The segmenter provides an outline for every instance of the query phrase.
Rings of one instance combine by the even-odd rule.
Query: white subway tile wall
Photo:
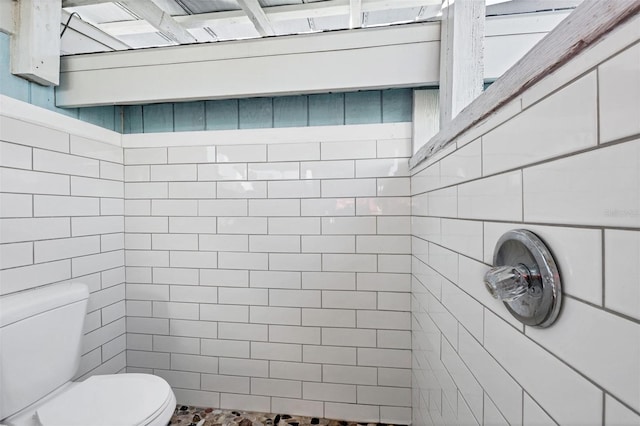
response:
[[[121,147],[97,140],[93,140],[75,135],[73,127],[64,132],[31,122],[29,117],[18,120],[1,116],[0,132],[0,296],[60,282],[71,281],[86,283],[90,292],[80,366],[76,379],[83,379],[94,374],[110,374],[124,371],[126,366],[125,304],[123,151]]]
[[[458,147],[415,169],[412,178],[412,331],[413,425],[451,424],[510,425],[568,424],[593,425],[635,425],[640,421],[640,286],[638,275],[640,236],[640,133],[640,62],[637,42],[634,47],[619,46],[620,52],[611,52],[610,58],[544,97],[495,127],[482,124],[459,137]],[[484,288],[483,275],[492,264],[495,243],[505,231],[521,228],[531,230],[548,243],[560,268],[564,295],[563,307],[557,322],[548,329],[527,328],[513,319],[501,302],[492,299]],[[549,86],[543,79],[532,91]],[[368,365],[361,356],[358,365]],[[378,304],[385,300],[378,292]],[[364,397],[358,393],[358,404]]]
[[[377,421],[388,419],[407,424],[411,421],[410,340],[410,210],[407,139],[357,140],[333,142],[137,148],[124,148],[126,229],[128,366],[132,372],[142,368],[168,379],[181,402],[219,407],[265,411],[287,410],[300,414]],[[358,132],[356,127],[346,126],[344,132]]]

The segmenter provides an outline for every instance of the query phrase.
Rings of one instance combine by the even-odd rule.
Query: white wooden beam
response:
[[[262,9],[271,23],[291,20],[319,18],[346,15],[350,14],[350,0],[329,0],[318,2],[279,6],[273,6]],[[189,29],[221,25],[245,24],[249,22],[249,18],[242,9],[234,11],[214,12],[209,13],[179,16],[173,18],[184,27]],[[442,0],[361,0],[361,9],[362,13],[399,8],[407,8],[439,5]],[[151,28],[143,21],[123,21],[99,24],[99,28],[115,36],[150,32]]]
[[[13,34],[14,30],[15,30],[14,13],[16,2],[12,0],[0,0],[0,31],[9,34]]]
[[[415,154],[422,145],[421,142],[431,139],[439,130],[439,96],[438,89],[421,89],[413,91],[413,109],[412,136],[412,153]]]
[[[362,27],[363,22],[362,19],[362,4],[361,0],[350,0],[350,21],[349,19],[351,29],[358,28]]]
[[[188,31],[177,22],[171,16],[156,5],[150,0],[118,0],[119,3],[134,14],[146,21],[156,29],[161,34],[170,40],[178,44],[193,43],[197,41]]]
[[[131,46],[112,36],[100,30],[87,22],[86,22],[79,18],[77,14],[72,17],[70,21],[69,20],[71,14],[65,10],[62,10],[62,17],[61,24],[65,25],[68,21],[68,27],[99,43],[112,50],[123,50],[130,49]]]
[[[471,0],[444,0],[443,5],[443,13],[441,23],[440,96],[440,128],[444,128],[459,112],[481,94],[483,89],[483,55],[485,16],[485,1]]]
[[[275,35],[275,32],[268,17],[267,17],[258,0],[236,0],[239,5],[245,13],[256,29],[261,36],[271,36]]]
[[[22,0],[17,4],[16,25],[14,34],[11,38],[11,72],[22,77],[42,85],[58,85],[59,81],[60,59],[60,40],[61,0]]]
[[[62,83],[56,96],[58,106],[84,106],[114,104],[141,104],[145,103],[315,93],[396,87],[411,87],[434,84],[438,80],[439,22],[409,25],[301,35],[282,38],[276,37],[216,44],[196,44],[179,48],[175,47],[74,56],[63,58]]]
[[[108,3],[116,1],[117,0],[63,0],[62,2],[62,6],[63,8],[70,7],[75,7],[91,5],[104,3]]]
[[[548,90],[554,90],[567,81],[577,77],[606,59],[615,51],[638,41],[638,28],[640,28],[640,0],[603,2],[599,0],[585,0],[571,15],[537,44],[511,68],[468,106],[450,123],[420,148],[410,161],[410,167],[415,167],[447,146],[471,129],[494,116],[503,107],[533,86],[550,75]],[[554,80],[554,71],[565,77],[561,80]],[[562,68],[566,64],[575,58],[572,65]]]

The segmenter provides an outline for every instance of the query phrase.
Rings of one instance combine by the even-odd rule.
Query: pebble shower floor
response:
[[[171,426],[305,426],[312,425],[335,426],[356,426],[360,425],[377,426],[394,426],[380,423],[361,423],[302,416],[293,416],[285,414],[272,414],[249,412],[237,410],[221,410],[209,408],[203,408],[190,406],[178,405],[169,424]]]

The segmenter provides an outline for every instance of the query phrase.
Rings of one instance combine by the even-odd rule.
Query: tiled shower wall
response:
[[[415,425],[443,424],[524,425],[553,424],[576,425],[640,425],[640,103],[640,50],[637,18],[608,37],[604,42],[567,64],[499,111],[486,123],[463,135],[437,156],[415,169],[412,178],[412,235],[413,419]],[[563,307],[557,322],[548,329],[527,328],[512,318],[503,305],[490,297],[483,284],[483,274],[488,270],[498,238],[509,229],[527,228],[542,238],[554,253],[563,281]]]
[[[28,116],[20,120],[2,114],[0,121],[0,296],[48,284],[73,280],[86,283],[91,294],[86,318],[80,370],[77,377],[93,374],[114,373],[125,369],[125,322],[124,217],[122,148],[99,140],[89,139],[77,135],[72,125],[65,131],[33,123]]]
[[[298,129],[301,143],[279,143],[279,131],[263,131],[247,141],[227,145],[212,133],[198,133],[200,146],[189,146],[184,134],[124,135],[127,286],[127,371],[151,372],[165,378],[173,387],[179,401],[199,405],[269,412],[283,412],[348,419],[408,423],[411,415],[409,178],[407,158],[410,154],[409,125],[402,124],[404,136],[397,137],[397,125],[380,125],[376,139],[357,138],[362,126],[336,126],[333,140],[322,139],[313,128]],[[126,148],[138,135],[154,146],[147,148]],[[179,146],[162,146],[163,141]]]

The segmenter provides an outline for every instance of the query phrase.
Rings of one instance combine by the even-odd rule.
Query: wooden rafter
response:
[[[275,35],[275,32],[268,17],[267,16],[257,0],[236,0],[244,12],[255,27],[258,32],[261,36],[271,36]]]
[[[197,41],[194,37],[171,16],[156,5],[150,0],[119,0],[119,3],[134,14],[147,22],[157,30],[161,34],[170,40],[179,44],[186,43],[193,43]]]
[[[362,21],[362,0],[350,0],[350,28],[358,28],[362,27],[363,22]]]

